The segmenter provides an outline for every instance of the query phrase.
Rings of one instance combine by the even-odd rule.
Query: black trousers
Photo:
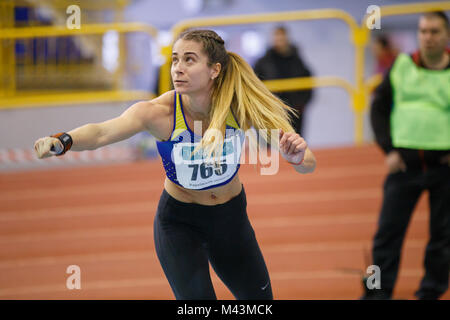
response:
[[[226,203],[212,206],[180,202],[172,197],[164,190],[160,199],[154,223],[154,238],[156,251],[162,267],[177,300],[216,299],[216,295],[210,277],[209,262],[216,273],[232,293],[236,299],[273,299],[269,275],[253,229],[249,221],[246,210],[247,203],[244,188],[241,193]]]
[[[414,208],[422,192],[428,190],[429,194],[430,219],[429,230],[430,237],[426,249],[424,261],[425,272],[416,295],[418,298],[429,299],[437,299],[448,289],[450,265],[450,169],[447,165],[438,167],[429,168],[425,171],[414,171],[400,172],[388,175],[384,184],[384,191],[383,202],[378,224],[378,229],[374,238],[373,249],[373,264],[380,266],[381,276],[381,289],[387,294],[388,299],[392,295],[398,272],[402,246],[406,231]]]

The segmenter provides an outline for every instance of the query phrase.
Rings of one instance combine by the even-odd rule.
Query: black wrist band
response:
[[[52,137],[57,138],[63,145],[63,149],[64,150],[55,156],[59,156],[65,154],[71,148],[73,141],[72,142],[72,137],[68,134],[64,132],[60,133],[58,133],[51,136]],[[54,149],[52,146],[52,151],[54,151]]]

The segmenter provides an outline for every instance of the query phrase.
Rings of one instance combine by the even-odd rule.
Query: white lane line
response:
[[[169,285],[166,279],[162,278],[138,278],[136,279],[106,280],[104,281],[82,281],[80,290],[84,291],[93,290],[105,290],[129,288],[147,287],[151,287],[165,285]],[[4,298],[9,297],[11,298],[25,295],[29,296],[35,294],[52,293],[54,294],[71,292],[66,287],[65,281],[61,281],[61,283],[44,285],[30,286],[10,288],[4,288],[0,289],[0,297]]]
[[[302,192],[293,192],[271,193],[263,194],[259,193],[251,196],[248,200],[248,204],[271,204],[275,203],[280,204],[313,202],[336,201],[338,200],[343,201],[365,199],[379,199],[382,195],[382,190],[379,188],[360,188],[353,190],[345,189]]]
[[[129,288],[128,289],[147,287],[151,288],[159,286],[169,286],[167,279],[160,277],[149,277],[145,278],[141,278],[97,281],[86,281],[82,282],[82,289],[83,293],[90,290],[109,290]],[[319,280],[354,279],[359,279],[359,275],[350,274],[336,270],[325,270],[321,271],[314,271],[276,272],[272,272],[270,276],[272,282],[281,281],[310,280]],[[5,298],[16,298],[23,295],[30,296],[34,294],[57,294],[66,293],[70,290],[66,288],[64,280],[61,283],[44,285],[29,286],[10,288],[4,288],[0,289],[0,297]],[[417,278],[423,275],[423,269],[402,269],[400,276],[410,278]],[[215,276],[212,281],[216,285],[220,282]]]
[[[161,177],[160,183],[155,183],[150,176],[146,180],[132,181],[122,181],[94,184],[90,180],[89,183],[73,186],[69,183],[63,186],[56,187],[40,187],[35,185],[38,183],[30,183],[30,188],[24,187],[19,190],[3,190],[0,195],[0,201],[5,200],[13,201],[24,200],[39,199],[43,197],[50,198],[58,198],[62,196],[73,196],[94,195],[113,193],[152,192],[157,191],[162,191],[162,186],[163,178]],[[360,176],[364,177],[371,176],[379,176],[383,174],[383,167],[370,165],[361,167],[353,166],[348,166],[339,168],[325,169],[321,172],[315,173],[313,175],[304,177],[298,174],[294,174],[288,171],[284,171],[267,179],[267,182],[272,184],[277,182],[302,181],[310,180],[314,181],[326,179],[347,178],[351,176]],[[264,182],[264,177],[251,175],[243,179],[244,186],[248,184],[259,183]]]
[[[57,230],[50,233],[48,231],[44,232],[35,232],[22,234],[0,235],[0,244],[8,244],[21,242],[59,240],[75,240],[79,238],[85,239],[89,238],[116,237],[148,235],[149,236],[153,234],[153,226],[149,222],[147,225],[135,227],[98,228],[91,228],[87,230],[80,229],[76,230]],[[251,222],[255,229],[268,228],[302,227],[313,226],[342,225],[375,224],[379,214],[361,213],[355,214],[335,214],[317,217],[311,216],[305,217],[301,216],[289,217],[253,218]],[[412,221],[427,222],[428,218],[425,211],[420,211],[412,216]],[[115,214],[123,213],[124,211],[117,210]],[[138,207],[138,209],[145,209],[145,207]],[[133,212],[130,208],[129,212]]]
[[[86,230],[65,230],[55,231],[51,233],[46,232],[34,233],[30,234],[30,233],[19,235],[8,235],[0,237],[0,244],[16,244],[22,242],[52,241],[58,242],[61,241],[75,240],[79,239],[81,240],[105,238],[106,237],[125,237],[146,236],[150,237],[153,233],[153,226],[142,226],[138,227],[127,227],[118,229],[114,228],[97,228]]]
[[[314,203],[332,201],[347,201],[365,199],[380,199],[382,195],[380,188],[362,188],[355,190],[344,189],[336,190],[328,190],[301,192],[284,192],[278,193],[270,192],[266,194],[257,193],[248,198],[248,205],[267,205],[305,203],[313,202]],[[92,205],[69,208],[65,207],[49,208],[36,208],[36,210],[10,211],[0,212],[0,221],[13,221],[22,219],[22,216],[25,220],[29,219],[33,220],[37,217],[41,218],[57,216],[60,212],[62,216],[70,216],[70,211],[75,216],[81,216],[88,215],[82,212],[90,212],[97,211],[104,215],[108,209],[117,214],[119,209],[124,213],[131,211],[136,207],[141,209],[146,208],[155,210],[158,202],[156,199],[155,201],[136,202],[132,201],[123,204],[105,205]]]
[[[261,245],[263,252],[272,253],[293,253],[308,252],[351,251],[356,250],[371,249],[372,243],[371,241],[366,241],[356,240],[354,241],[341,241],[325,242],[299,243],[290,243],[274,245]],[[426,239],[406,239],[404,246],[405,249],[417,249],[422,248],[426,245],[427,241]]]
[[[154,249],[146,251],[142,250],[134,251],[125,251],[102,253],[90,253],[74,255],[52,256],[32,258],[4,260],[0,262],[0,269],[16,268],[21,267],[28,267],[49,266],[59,264],[71,264],[75,261],[78,263],[99,263],[115,261],[138,260],[143,260],[150,259],[156,261],[156,254]],[[370,249],[373,242],[369,241],[354,240],[356,241],[327,241],[303,243],[288,243],[273,245],[261,245],[262,251],[267,254],[282,253],[328,252],[330,251],[334,252],[351,251],[358,251],[366,248]],[[427,244],[427,239],[406,239],[404,246],[405,250],[416,249],[421,249]]]
[[[139,202],[133,201],[122,204],[112,204],[90,205],[71,207],[43,208],[39,208],[21,211],[9,211],[0,213],[0,222],[17,221],[33,221],[43,219],[73,218],[77,217],[92,216],[115,215],[122,214],[125,216],[131,213],[146,212],[153,216],[157,206],[158,201],[141,201]]]

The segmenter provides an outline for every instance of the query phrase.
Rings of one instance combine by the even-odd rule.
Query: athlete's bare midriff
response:
[[[225,185],[205,190],[193,190],[184,188],[176,184],[171,181],[166,177],[164,185],[165,189],[171,196],[179,201],[189,203],[195,203],[203,205],[215,205],[225,203],[232,199],[240,193],[242,189],[242,185],[239,179],[238,174],[237,173],[233,179]]]

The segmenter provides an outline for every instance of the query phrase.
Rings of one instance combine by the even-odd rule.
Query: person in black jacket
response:
[[[255,65],[254,70],[258,77],[262,80],[268,80],[301,77],[309,77],[312,75],[310,70],[304,63],[299,54],[298,48],[290,43],[287,30],[282,26],[278,26],[273,33],[273,46],[267,50],[264,56],[257,61]],[[296,91],[280,92],[276,95],[289,106],[295,109],[298,113],[299,117],[291,120],[292,125],[298,134],[303,136],[302,128],[303,126],[303,115],[307,103],[312,99],[312,90],[300,90]]]
[[[424,14],[420,17],[418,29],[419,50],[411,55],[400,54],[376,90],[370,113],[372,125],[377,143],[386,155],[386,162],[389,172],[383,186],[383,201],[379,218],[377,231],[374,237],[372,252],[373,264],[380,268],[381,276],[381,289],[366,290],[362,299],[391,299],[398,272],[400,262],[401,250],[411,215],[420,196],[426,189],[429,193],[430,219],[429,229],[430,237],[426,249],[424,263],[425,272],[419,287],[415,294],[418,299],[437,299],[448,290],[450,263],[450,96],[449,92],[450,74],[450,52],[446,47],[450,37],[449,22],[444,12],[433,12]]]

